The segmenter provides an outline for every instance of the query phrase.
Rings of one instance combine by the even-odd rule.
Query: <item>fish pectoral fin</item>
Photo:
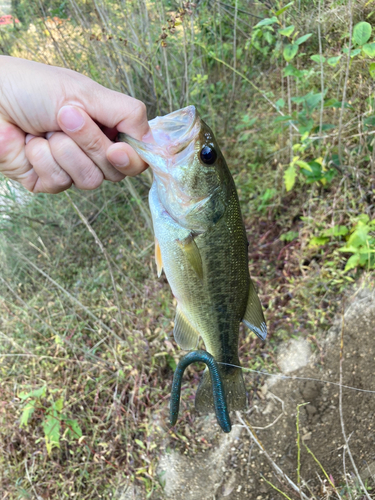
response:
[[[180,310],[177,305],[174,330],[173,331],[175,340],[180,347],[185,350],[192,350],[196,348],[198,343],[199,337],[198,333],[191,325],[184,314]]]
[[[157,272],[158,278],[160,277],[163,269],[163,265],[162,260],[160,246],[158,241],[155,237],[155,259],[157,267]]]
[[[188,237],[182,240],[177,240],[177,243],[180,247],[184,253],[189,263],[201,281],[203,280],[203,272],[202,259],[197,245],[192,235],[189,235]]]
[[[257,335],[260,339],[264,341],[267,335],[267,327],[265,321],[261,304],[253,283],[250,279],[250,284],[249,291],[248,300],[246,309],[245,314],[242,320],[245,325]]]

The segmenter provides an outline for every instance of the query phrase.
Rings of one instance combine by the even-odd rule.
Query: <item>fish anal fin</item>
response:
[[[158,277],[160,277],[163,269],[163,266],[161,252],[159,243],[157,239],[155,237],[155,259],[157,267],[157,273]]]
[[[177,243],[180,247],[184,253],[189,263],[201,281],[203,280],[203,272],[202,259],[200,254],[199,249],[192,235],[189,235],[188,237],[182,240],[177,240]]]
[[[242,320],[245,325],[257,335],[260,339],[264,341],[267,335],[267,327],[265,321],[261,304],[253,283],[250,279],[250,283],[248,299],[246,310],[244,316]]]
[[[198,333],[191,325],[184,314],[180,310],[178,306],[177,306],[175,319],[174,324],[174,329],[173,331],[175,340],[180,347],[185,350],[192,350],[196,348],[198,343],[199,337]]]

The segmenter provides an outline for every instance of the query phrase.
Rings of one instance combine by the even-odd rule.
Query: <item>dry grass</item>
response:
[[[153,262],[153,247],[147,199],[150,177],[148,173],[119,185],[106,185],[93,193],[70,192],[71,205],[64,195],[30,197],[3,184],[0,243],[0,369],[1,373],[0,448],[0,487],[8,499],[74,497],[84,499],[115,497],[120,486],[136,482],[145,498],[161,495],[156,470],[159,453],[171,448],[194,451],[210,446],[192,432],[196,415],[191,409],[200,370],[192,366],[187,370],[184,400],[190,401],[188,409],[182,407],[180,423],[171,431],[167,425],[169,392],[174,368],[181,354],[171,337],[175,305],[165,279],[157,280]],[[253,26],[259,21],[238,11],[235,17],[218,2],[209,8],[187,4],[180,10],[168,11],[164,2],[112,5],[95,1],[84,4],[71,0],[59,15],[23,3],[27,31],[0,31],[2,52],[68,67],[86,74],[105,85],[145,100],[150,116],[195,103],[216,132],[237,182],[250,243],[250,268],[264,305],[271,334],[265,346],[242,331],[240,356],[243,366],[275,372],[275,351],[279,342],[295,334],[308,336],[319,349],[318,331],[326,329],[337,309],[337,298],[361,272],[342,273],[347,259],[336,251],[341,241],[333,241],[318,249],[309,247],[309,240],[322,228],[348,223],[361,212],[374,217],[373,199],[375,186],[373,136],[363,120],[373,114],[372,85],[364,59],[352,61],[346,94],[356,109],[343,109],[342,125],[311,146],[311,155],[321,149],[327,157],[336,150],[341,136],[346,175],[337,175],[330,185],[305,184],[301,175],[294,190],[286,194],[282,175],[290,158],[289,129],[273,123],[278,114],[269,102],[288,98],[281,60],[248,48]],[[322,6],[323,53],[330,57],[341,48],[343,31],[347,30],[346,4],[331,1]],[[61,398],[62,408],[55,418],[61,423],[60,444],[47,453],[43,423],[52,407]],[[324,86],[339,99],[345,82],[345,64],[325,70]],[[47,386],[46,396],[36,399],[35,409],[26,426],[19,426],[25,405],[19,394]],[[290,15],[302,33],[316,29],[317,5],[310,1],[301,15]],[[316,68],[309,78],[304,91],[320,92],[321,79]],[[248,376],[250,403],[257,397],[256,388],[262,379]],[[340,109],[324,109],[325,119],[339,124]],[[354,23],[369,12],[359,1],[354,9]],[[77,420],[83,436],[71,432],[65,418]],[[257,91],[230,68],[235,68],[262,91]],[[291,230],[298,236],[290,242],[279,237]],[[312,66],[307,56],[297,60],[300,68]],[[253,11],[262,18],[268,15],[261,3]],[[302,86],[294,85],[288,90],[295,96],[302,93]],[[245,116],[259,118],[249,128]],[[223,117],[222,109],[233,111]],[[293,131],[295,143],[301,138]]]

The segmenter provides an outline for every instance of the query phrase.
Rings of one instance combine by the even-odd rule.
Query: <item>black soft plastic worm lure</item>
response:
[[[217,363],[212,355],[206,351],[202,350],[195,351],[191,351],[180,360],[175,371],[173,380],[170,404],[170,423],[172,427],[177,421],[179,410],[181,385],[182,381],[182,377],[185,370],[189,365],[195,362],[202,362],[206,364],[209,369],[212,383],[213,395],[215,411],[218,423],[224,432],[229,433],[231,430],[231,424],[228,410],[224,391]]]

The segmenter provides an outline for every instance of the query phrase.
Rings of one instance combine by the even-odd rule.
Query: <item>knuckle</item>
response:
[[[40,165],[45,163],[47,159],[48,155],[50,155],[47,141],[42,138],[34,138],[27,144],[25,148],[27,157],[32,165]]]
[[[48,182],[44,181],[43,184],[46,193],[55,194],[59,193],[66,190],[72,185],[72,181],[70,180],[64,180],[60,182],[58,181],[54,182],[56,183],[50,181]]]
[[[135,99],[134,109],[133,107],[132,115],[136,122],[142,122],[147,119],[147,110],[146,106],[142,101],[136,100]]]
[[[96,156],[99,154],[103,153],[104,149],[103,147],[102,138],[100,137],[93,136],[89,138],[89,140],[81,147],[88,156]]]
[[[75,185],[80,189],[85,190],[93,190],[99,187],[102,183],[104,179],[103,174],[99,168],[92,164],[82,168],[80,178],[75,181]]]
[[[72,185],[72,181],[69,175],[63,170],[59,167],[55,168],[51,165],[51,176],[48,178],[47,185],[50,190],[49,192],[53,193],[57,193],[63,191],[67,189]]]

